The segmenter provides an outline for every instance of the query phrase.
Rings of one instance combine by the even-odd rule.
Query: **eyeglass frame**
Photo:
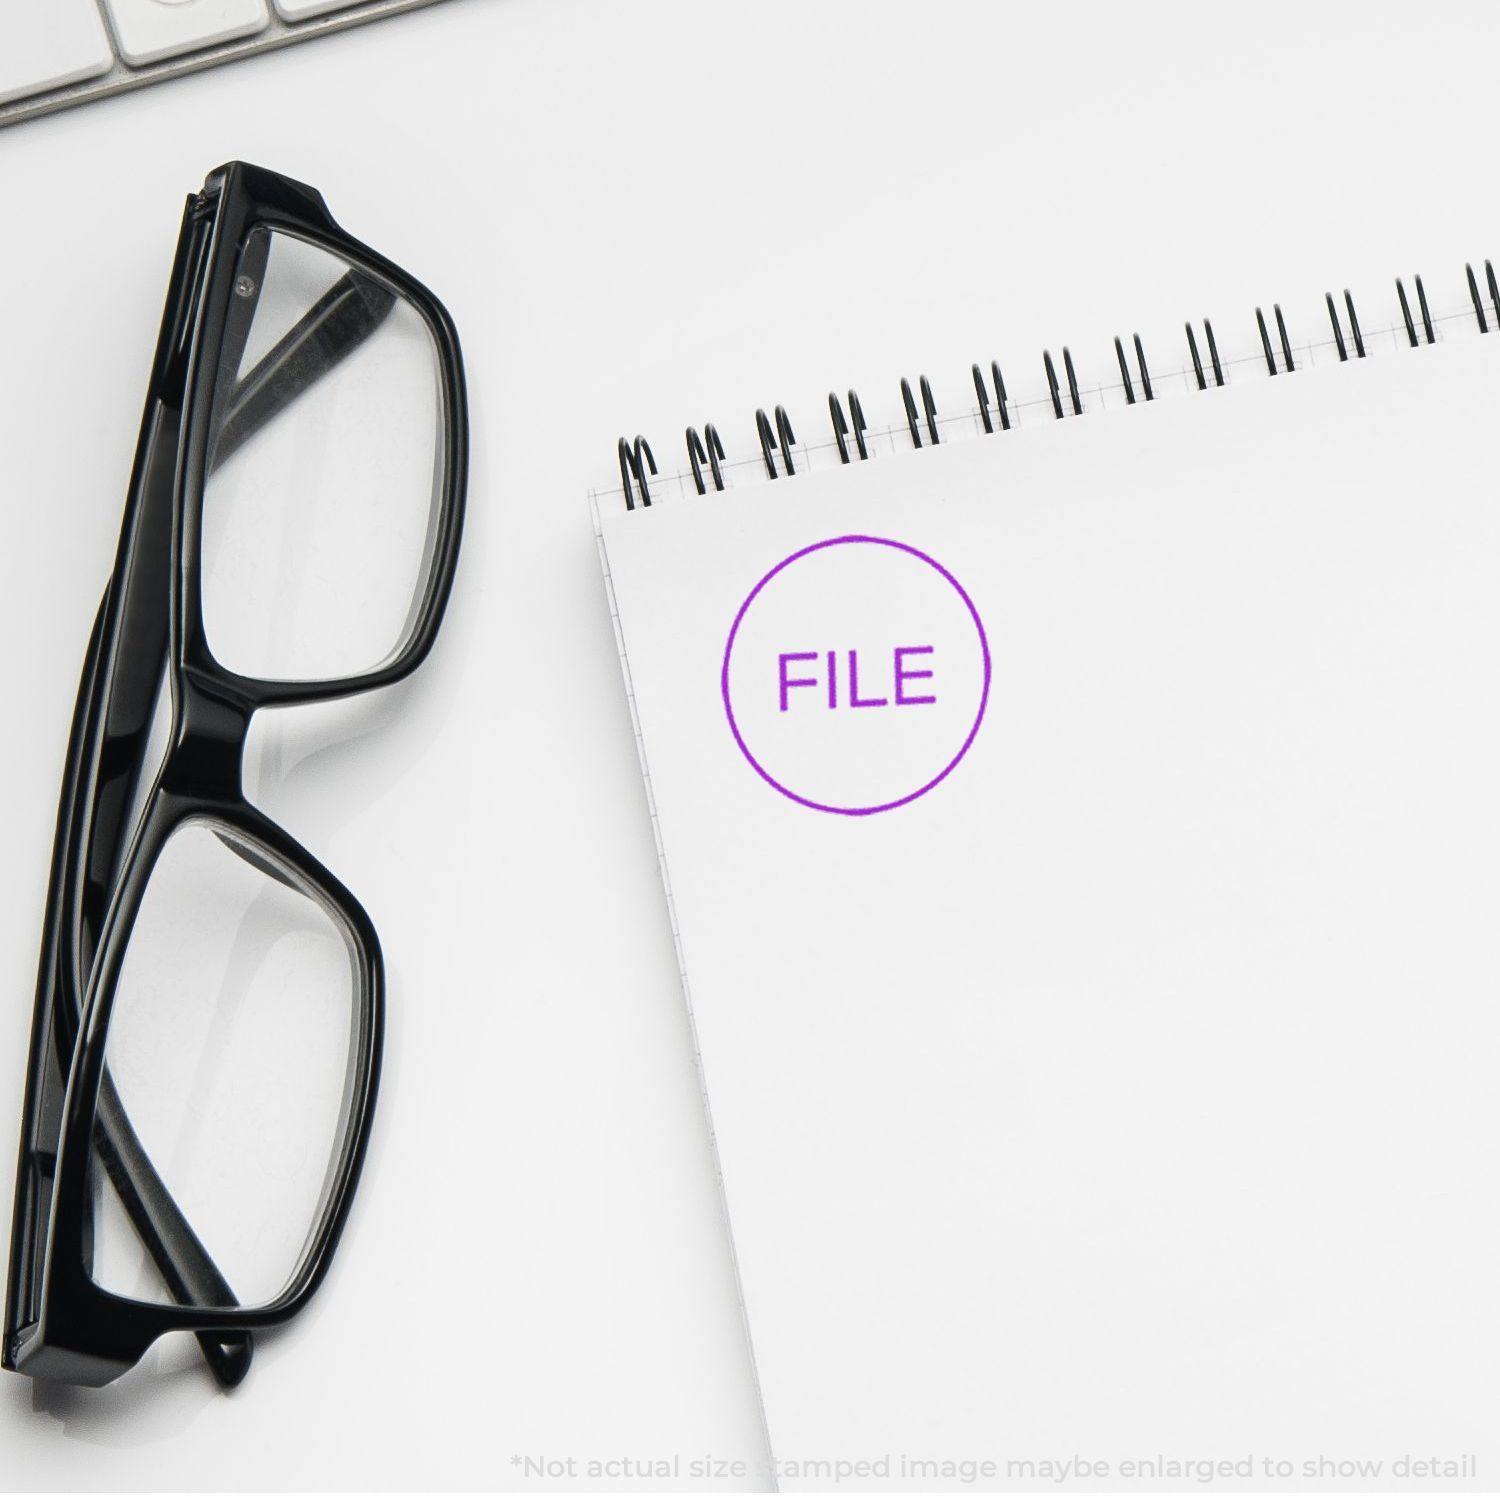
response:
[[[462,533],[468,458],[467,394],[457,332],[445,308],[420,281],[339,228],[316,190],[264,169],[234,161],[212,173],[186,204],[148,390],[115,564],[91,637],[70,737],[53,853],[24,1104],[0,1366],[77,1385],[103,1385],[130,1369],[164,1332],[193,1331],[220,1385],[236,1385],[249,1368],[255,1331],[287,1322],[306,1305],[328,1273],[365,1160],[379,1081],[385,1003],[384,960],[371,918],[339,879],[243,794],[242,760],[250,722],[258,708],[325,702],[395,684],[417,669],[432,649],[451,592]],[[419,313],[433,340],[438,366],[442,450],[435,488],[425,581],[400,644],[381,665],[355,676],[291,682],[248,676],[223,667],[209,646],[202,597],[202,515],[216,412],[249,326],[229,332],[242,254],[256,230],[291,236],[335,256]],[[273,1301],[241,1307],[136,1140],[104,1066],[110,1015],[132,929],[151,873],[172,834],[194,821],[228,834],[250,861],[315,901],[341,926],[354,962],[356,1027],[345,1123],[317,1222],[293,1273]],[[146,1302],[105,1290],[92,1278],[92,1195],[96,1152],[177,1305]],[[248,395],[258,427],[321,375],[289,334],[240,384],[245,387],[268,365],[272,376]],[[132,831],[123,820],[142,771],[146,734],[164,664],[172,698],[171,744]],[[373,331],[335,297],[336,288],[298,324],[347,353]],[[65,1080],[50,1178],[40,1169],[58,1100],[47,1095],[49,1051]],[[165,614],[165,652],[128,647],[160,638]],[[97,927],[92,960],[83,954],[90,918]],[[106,766],[123,762],[134,774],[109,778]],[[161,444],[176,442],[169,476]]]

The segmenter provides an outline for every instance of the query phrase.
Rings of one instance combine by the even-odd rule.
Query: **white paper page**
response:
[[[785,1488],[826,1486],[839,1464],[871,1463],[866,1482],[1196,1488],[1213,1461],[1219,1488],[1493,1485],[1500,1458],[1500,519],[1492,432],[1500,341],[1477,339],[1094,416],[603,519],[602,534],[648,771],[769,1432]],[[782,569],[751,605],[732,652],[730,707],[767,780],[736,742],[721,687],[727,636],[756,582],[802,548],[852,534],[895,540],[943,565],[973,601],[991,653],[988,702],[967,754],[929,792],[890,810],[854,817],[808,807],[922,784],[957,743],[982,670],[958,608],[924,561],[871,543],[821,549]],[[863,698],[893,697],[893,646],[932,644],[904,661],[902,694],[938,704],[827,706],[825,648],[862,648]]]

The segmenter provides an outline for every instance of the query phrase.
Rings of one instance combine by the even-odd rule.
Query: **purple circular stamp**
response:
[[[815,542],[782,560],[758,581],[738,608],[725,643],[721,674],[721,697],[731,733],[742,755],[762,780],[791,801],[818,811],[856,817],[894,810],[927,794],[948,777],[968,753],[983,720],[989,695],[991,661],[987,636],[976,606],[956,577],[934,558],[910,544],[876,536],[846,535]]]

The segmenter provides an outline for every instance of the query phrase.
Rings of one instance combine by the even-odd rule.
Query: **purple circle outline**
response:
[[[759,580],[739,608],[726,641],[721,672],[721,697],[735,742],[748,763],[765,782],[788,799],[813,810],[853,817],[867,816],[901,807],[919,798],[941,783],[966,755],[977,734],[986,711],[991,679],[991,660],[986,631],[972,599],[955,577],[931,556],[910,545],[887,538],[852,534],[826,539],[803,548],[781,561]],[[888,547],[906,553],[931,567],[955,590],[970,613],[978,635],[983,658],[983,687],[976,717],[961,747],[947,765],[924,785],[897,800],[864,807],[843,807],[820,803],[801,796],[772,777],[753,755],[740,731],[733,710],[729,685],[730,658],[738,631],[752,603],[771,580],[799,559],[824,549],[849,544],[868,544]]]

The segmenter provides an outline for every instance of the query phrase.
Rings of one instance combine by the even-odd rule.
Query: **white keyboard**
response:
[[[107,95],[432,3],[437,0],[0,0],[0,126]]]

